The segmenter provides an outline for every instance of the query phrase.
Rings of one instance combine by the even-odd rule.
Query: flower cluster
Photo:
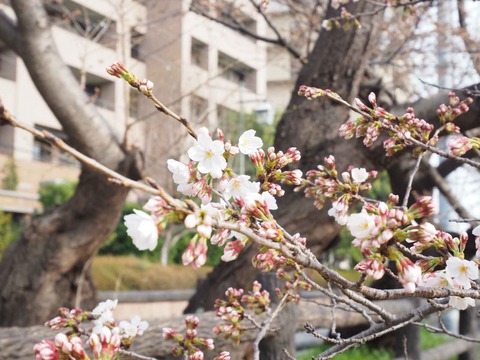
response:
[[[176,213],[161,197],[152,198],[144,207],[150,214],[138,210],[124,217],[127,230],[137,248],[153,250],[157,244],[159,234],[169,222],[184,221],[185,227],[192,229],[195,233],[182,257],[184,265],[199,267],[205,263],[207,256],[207,242],[224,247],[223,261],[234,261],[249,239],[239,233],[227,229],[215,228],[215,224],[221,221],[228,221],[253,230],[260,236],[276,241],[282,241],[283,235],[270,212],[277,209],[276,198],[284,194],[281,184],[294,185],[299,186],[302,182],[302,172],[298,170],[283,170],[287,165],[300,160],[300,154],[297,149],[291,148],[284,152],[269,148],[266,154],[261,148],[263,141],[256,136],[254,130],[248,130],[239,137],[238,142],[234,145],[229,141],[225,141],[223,133],[218,129],[217,139],[213,139],[206,128],[200,128],[194,145],[188,149],[188,155],[191,161],[187,164],[169,158],[167,165],[173,176],[173,181],[178,185],[177,190],[187,196],[196,197],[201,200],[201,207],[194,209],[194,213],[188,215]],[[248,156],[255,168],[258,182],[251,181],[250,176],[235,173],[228,166],[230,159],[239,154]],[[257,264],[271,264],[261,255],[257,257]],[[218,197],[218,201],[214,201],[215,193]]]
[[[295,291],[298,287],[299,288],[306,291],[310,291],[312,289],[312,285],[303,279],[303,278],[298,271],[294,271],[288,272],[283,268],[279,268],[276,273],[277,279],[285,281],[285,285],[283,290],[279,288],[276,289],[277,296],[280,297],[287,296],[287,302],[298,302],[300,299],[299,293]]]
[[[472,286],[472,281],[479,279],[479,273],[478,266],[475,262],[452,256],[447,259],[445,268],[446,269],[428,273],[423,280],[423,285],[428,287],[458,289],[470,289]],[[460,310],[464,310],[470,306],[475,306],[475,300],[469,297],[450,296],[449,302],[450,306],[454,307]]]
[[[214,327],[214,332],[217,334],[224,334],[225,338],[231,338],[234,344],[239,344],[241,335],[246,331],[242,326],[242,323],[246,316],[245,313],[245,306],[249,309],[253,309],[257,315],[269,310],[270,300],[270,295],[266,290],[261,291],[261,284],[255,281],[251,292],[244,295],[244,290],[242,289],[229,288],[225,293],[227,299],[225,300],[217,299],[214,306],[216,311],[216,315],[226,322],[227,324]]]
[[[407,210],[396,207],[398,196],[390,195],[388,202],[365,202],[361,212],[352,214],[348,218],[346,224],[347,228],[354,237],[352,244],[357,247],[361,248],[365,261],[361,262],[354,268],[371,276],[377,280],[385,274],[384,263],[387,258],[396,262],[399,276],[399,280],[407,291],[413,292],[421,279],[421,267],[407,258],[396,248],[396,244],[406,241],[415,242],[414,247],[419,243],[424,243],[426,226],[412,225],[412,221],[432,215],[434,208],[430,197],[421,197]]]
[[[176,345],[172,350],[172,354],[177,357],[181,357],[182,356],[191,360],[204,360],[204,354],[202,350],[214,350],[214,344],[213,339],[207,339],[199,337],[196,329],[199,324],[199,318],[193,315],[189,315],[185,319],[186,328],[184,336],[171,328],[163,328],[162,330],[164,339],[176,341]],[[229,360],[230,357],[228,352],[221,352],[215,359],[217,360],[222,359]]]
[[[300,161],[300,153],[295,147],[283,152],[270,148],[264,151],[262,141],[253,130],[248,130],[240,136],[236,143],[226,139],[221,129],[213,137],[205,127],[196,132],[188,128],[196,142],[187,150],[189,161],[185,163],[172,159],[166,162],[179,192],[200,201],[171,202],[168,197],[151,198],[143,208],[151,214],[138,210],[124,218],[128,232],[137,248],[152,250],[157,244],[159,233],[171,222],[182,222],[193,234],[190,242],[182,257],[183,265],[202,266],[207,260],[207,243],[224,247],[222,261],[233,261],[252,238],[258,245],[258,250],[253,259],[254,266],[263,271],[276,270],[279,278],[286,281],[285,289],[276,293],[290,301],[299,299],[292,290],[298,287],[307,289],[311,286],[301,278],[295,256],[313,256],[305,246],[306,240],[298,234],[289,235],[276,221],[272,213],[277,207],[276,198],[284,195],[283,185],[295,186],[295,191],[304,191],[306,197],[312,198],[317,208],[322,208],[328,199],[333,205],[328,212],[339,225],[345,225],[354,238],[352,244],[360,249],[364,259],[355,266],[356,270],[377,279],[382,278],[386,273],[398,280],[407,293],[413,293],[417,286],[444,287],[468,291],[479,277],[477,264],[464,258],[467,234],[462,234],[457,238],[439,230],[423,219],[433,214],[432,199],[427,196],[419,197],[411,207],[397,205],[400,197],[390,194],[385,202],[365,199],[361,194],[371,188],[370,181],[376,178],[378,172],[352,167],[339,174],[333,156],[326,156],[323,164],[303,175],[302,171],[286,169],[287,165]],[[297,93],[311,100],[320,97],[326,97],[348,107],[361,116],[342,125],[339,131],[344,138],[362,138],[365,146],[370,147],[384,134],[383,146],[388,157],[410,146],[414,156],[420,156],[426,151],[433,151],[440,133],[457,134],[461,131],[454,123],[456,118],[467,111],[471,98],[461,101],[453,92],[449,96],[449,105],[442,104],[437,110],[440,126],[435,129],[434,125],[416,116],[411,107],[401,116],[395,116],[379,105],[374,93],[369,93],[367,106],[361,99],[355,99],[355,105],[350,105],[335,92],[302,85]],[[257,313],[269,312],[270,298],[258,283],[254,283],[253,290],[244,296],[242,289],[229,288],[226,293],[227,300],[217,300],[215,306],[217,315],[227,323],[216,327],[214,331],[238,343],[244,330],[243,321],[250,318],[246,312],[247,308]],[[213,341],[197,337],[198,318],[188,316],[186,335],[180,334],[171,329],[164,329],[164,337],[178,343],[172,353],[192,359],[203,359],[203,352],[198,348],[213,349]],[[107,71],[115,76],[122,77],[151,99],[153,85],[147,81],[140,82],[120,64],[115,64]],[[449,143],[452,156],[461,156],[471,149],[480,149],[480,139],[456,136]],[[255,170],[255,177],[235,173],[232,164],[236,156],[248,156]],[[331,28],[342,20],[347,25],[359,25],[355,17],[342,7],[340,18],[328,20],[324,25]],[[474,300],[467,297],[451,296],[449,305],[461,309],[474,304]],[[99,325],[100,332],[115,326],[108,313],[101,312],[96,319],[104,318]],[[74,312],[63,319],[54,321],[53,325],[77,321],[78,314]],[[477,248],[480,249],[480,231],[474,230]],[[351,214],[355,202],[363,204],[360,211]],[[386,262],[396,265],[396,273],[386,269]],[[332,6],[339,7],[349,0],[332,1]],[[435,255],[420,255],[431,247]],[[230,354],[222,353],[215,359],[228,359]]]
[[[306,173],[306,178],[294,191],[304,190],[306,197],[314,199],[315,206],[320,209],[324,206],[326,199],[332,200],[332,208],[327,212],[341,225],[345,225],[348,218],[348,212],[351,205],[360,193],[371,189],[371,184],[364,181],[376,179],[377,173],[376,171],[367,172],[365,168],[350,168],[349,171],[343,172],[340,179],[336,170],[335,159],[332,155],[324,159],[324,165],[319,165],[317,170],[311,170]]]
[[[48,340],[43,340],[34,346],[34,350],[37,360],[70,359],[81,360],[91,360],[85,351],[85,346],[87,343],[93,353],[93,359],[98,360],[117,359],[121,349],[128,349],[135,337],[143,335],[144,331],[148,328],[148,323],[142,320],[137,316],[130,321],[122,321],[117,325],[113,316],[113,311],[117,304],[117,300],[108,300],[101,303],[94,309],[90,312],[77,308],[70,310],[66,308],[60,308],[58,316],[46,322],[45,325],[53,329],[58,330],[64,328],[71,328],[67,333],[58,333],[55,337],[54,341]],[[94,327],[88,330],[82,329],[80,325],[82,321],[92,320]],[[85,345],[81,338],[82,335],[89,335]]]
[[[344,7],[342,5],[340,12],[340,16],[334,18],[326,19],[322,21],[322,28],[329,31],[335,28],[339,28],[343,27],[344,30],[348,30],[351,27],[361,28],[361,24],[357,16],[355,16],[351,13]],[[342,4],[348,3],[351,0],[334,0],[330,5],[336,9]],[[355,2],[359,0],[353,0]]]
[[[408,108],[404,115],[397,117],[387,111],[383,108],[377,105],[376,97],[374,93],[370,93],[368,97],[371,107],[367,106],[359,99],[355,99],[355,103],[358,109],[366,114],[355,120],[349,121],[340,127],[340,135],[347,139],[354,137],[360,138],[363,137],[363,144],[370,148],[384,130],[389,137],[383,143],[387,156],[391,156],[412,144],[411,140],[414,139],[424,143],[428,142],[430,145],[434,145],[438,139],[438,136],[431,137],[434,126],[428,123],[424,120],[416,117],[413,108]],[[418,156],[424,149],[420,147],[414,147],[413,154]]]

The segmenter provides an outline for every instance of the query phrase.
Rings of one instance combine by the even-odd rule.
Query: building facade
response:
[[[225,132],[226,138],[236,142],[235,136],[242,132],[242,116],[254,112],[265,102],[267,89],[267,56],[265,44],[243,35],[223,25],[208,19],[190,10],[191,0],[168,0],[164,1],[148,0],[145,3],[148,8],[147,33],[141,47],[146,52],[145,57],[147,66],[148,78],[155,83],[155,92],[160,99],[178,113],[186,117],[196,129],[204,125],[212,131],[218,126]],[[185,130],[173,120],[159,115],[149,106],[141,106],[144,110],[143,118],[148,119],[147,167],[161,183],[167,183],[171,175],[165,171],[166,160],[170,157],[186,160],[180,157],[192,142]],[[240,13],[246,26],[261,35],[265,34],[265,25],[249,1],[237,0],[235,6]]]
[[[130,90],[124,83],[113,78],[106,73],[105,67],[116,60],[121,60],[141,77],[146,76],[146,65],[137,55],[137,41],[144,36],[146,27],[146,8],[137,1],[131,0],[66,0],[62,2],[50,2],[45,5],[53,24],[52,33],[60,55],[78,79],[86,94],[85,101],[94,102],[99,112],[110,124],[117,136],[123,136],[126,123],[135,121],[134,107],[130,107]],[[31,213],[40,209],[37,192],[40,184],[44,182],[75,180],[79,173],[79,166],[76,161],[23,130],[5,126],[0,129],[0,178],[5,180],[15,175],[19,181],[13,182],[3,181],[3,187],[0,191],[0,210],[19,213]],[[14,116],[20,122],[40,130],[46,130],[64,138],[60,125],[36,89],[22,60],[4,46],[0,48],[0,96],[5,106]],[[128,134],[132,142],[141,140],[143,133],[137,130]],[[14,19],[13,10],[3,1],[0,8]]]
[[[46,2],[46,8],[53,24],[53,35],[62,58],[78,79],[86,94],[86,101],[94,102],[101,115],[109,122],[116,138],[124,138],[126,125],[130,124],[127,135],[129,143],[144,150],[146,173],[168,188],[172,189],[166,163],[168,157],[185,160],[185,150],[193,141],[178,123],[158,112],[150,102],[124,82],[109,76],[104,68],[117,59],[141,79],[147,78],[155,83],[155,95],[165,104],[188,119],[194,128],[205,126],[212,130],[219,126],[233,142],[244,129],[243,117],[258,110],[264,111],[267,94],[267,46],[190,10],[191,0],[64,0]],[[79,166],[75,161],[48,144],[19,129],[3,126],[0,132],[0,180],[9,179],[14,169],[18,178],[17,184],[4,185],[0,192],[0,210],[19,213],[31,213],[40,209],[37,192],[41,183],[76,179],[79,173]],[[41,130],[47,130],[63,138],[61,127],[36,89],[22,60],[10,50],[0,45],[0,95],[5,105],[18,121]],[[260,35],[265,35],[266,26],[248,0],[236,0],[234,5],[245,26]],[[0,1],[1,9],[14,18],[14,14],[7,1]]]

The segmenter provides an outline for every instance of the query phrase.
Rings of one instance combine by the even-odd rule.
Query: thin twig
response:
[[[278,315],[283,309],[287,303],[287,300],[290,295],[288,292],[282,298],[278,305],[270,316],[262,322],[262,327],[255,339],[253,343],[253,352],[254,350],[253,359],[256,360],[260,360],[260,354],[259,345],[261,341],[265,336],[272,322]]]
[[[157,358],[141,355],[132,351],[122,350],[124,349],[119,349],[118,352],[124,355],[128,356],[133,357],[144,360],[158,360]]]
[[[408,205],[408,202],[412,188],[413,181],[420,167],[420,165],[425,154],[426,153],[423,153],[418,156],[415,166],[410,175],[409,178],[402,205],[402,208],[406,210]]]

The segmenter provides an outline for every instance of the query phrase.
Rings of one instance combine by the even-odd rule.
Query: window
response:
[[[199,122],[207,115],[208,107],[208,101],[205,99],[201,97],[194,95],[192,97],[191,95],[190,105],[191,115],[190,113],[190,118],[192,122]]]
[[[232,139],[238,137],[239,125],[239,113],[233,110],[221,105],[217,105],[217,115],[218,127],[226,134]]]
[[[85,92],[89,99],[89,101],[99,107],[110,110],[114,110],[115,100],[115,83],[95,75],[88,73],[82,73],[79,69],[71,67],[70,69],[79,82],[79,83],[83,84]]]
[[[6,49],[0,49],[0,77],[4,78],[8,80],[15,81],[16,79],[16,56],[14,52],[10,50]]]
[[[220,76],[228,80],[237,84],[243,84],[246,88],[254,92],[256,91],[256,71],[252,68],[238,60],[231,57],[219,51],[218,58],[218,69]]]
[[[135,118],[139,117],[139,102],[140,98],[139,95],[140,95],[139,91],[135,90],[136,89],[132,89],[130,90],[129,103],[129,116]]]
[[[63,152],[57,148],[53,146],[47,141],[37,137],[34,137],[33,152],[33,159],[38,161],[47,162],[58,163],[66,165],[74,166],[78,166],[78,162],[71,156]],[[39,125],[35,125],[35,129],[42,131],[44,130],[49,132],[59,138],[65,141],[67,140],[66,135],[61,131],[49,128]]]
[[[112,49],[116,49],[116,25],[113,20],[73,1],[69,0],[64,0],[61,2],[56,2],[52,1],[45,4],[45,8],[49,16],[53,23],[82,37],[101,44]]]
[[[131,57],[136,59],[138,60],[142,60],[141,47],[141,45],[144,39],[144,35],[137,31],[132,28],[131,33],[131,45],[130,49]]]
[[[192,64],[200,67],[200,68],[208,70],[208,46],[204,43],[192,37],[191,42],[191,62]]]

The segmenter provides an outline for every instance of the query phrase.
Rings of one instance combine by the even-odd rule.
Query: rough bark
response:
[[[39,326],[24,328],[15,327],[9,328],[0,328],[0,360],[32,359],[32,346],[43,339],[50,339],[55,336],[55,332],[45,327]],[[184,331],[184,319],[182,317],[160,322],[151,322],[148,331],[142,336],[136,339],[131,349],[144,356],[150,356],[164,359],[170,352],[175,343],[162,340],[162,327],[169,327],[181,332]],[[332,317],[329,309],[330,299],[323,297],[317,299],[319,303],[301,302],[298,306],[298,316],[295,321],[287,324],[293,329],[300,331],[306,322],[318,328],[330,328],[332,324]],[[212,328],[222,322],[214,316],[214,312],[198,313],[199,321],[198,335],[214,339],[217,353],[222,350],[226,350],[236,353],[237,348],[232,346],[230,340],[225,340],[222,335],[218,336],[213,333]],[[354,326],[368,326],[367,322],[360,314],[338,309],[335,318],[337,329],[342,329]],[[380,301],[375,303],[390,312],[397,314],[401,314],[411,310],[411,303],[407,300],[398,300],[396,301]],[[242,344],[247,344],[253,341],[258,331],[251,326],[242,336]],[[272,328],[276,329],[286,324],[274,319]],[[212,354],[206,354],[206,359],[213,359]],[[267,339],[276,333],[267,332]],[[240,359],[241,357],[232,356],[233,359]],[[259,322],[263,319],[260,315]],[[324,304],[325,308],[318,304]]]
[[[26,227],[19,239],[7,249],[0,264],[0,326],[40,324],[53,315],[60,306],[73,306],[80,274],[84,271],[86,275],[83,297],[88,305],[94,297],[94,290],[84,265],[89,258],[94,255],[101,244],[114,229],[128,191],[124,188],[110,184],[104,176],[89,169],[83,168],[74,197],[67,203],[33,219]],[[132,177],[138,177],[133,154],[124,149],[114,137],[106,122],[98,113],[93,105],[87,103],[86,98],[74,77],[59,55],[51,35],[49,21],[41,0],[13,0],[11,4],[17,16],[17,24],[0,12],[0,37],[15,50],[24,62],[37,88],[61,124],[72,145],[82,152],[110,167]]]
[[[314,169],[329,154],[335,154],[340,169],[346,169],[353,161],[351,154],[355,153],[355,165],[371,168],[371,159],[369,155],[362,153],[360,145],[356,141],[346,142],[338,137],[338,127],[349,118],[348,109],[324,100],[308,101],[295,93],[300,85],[305,84],[322,88],[331,88],[347,99],[352,99],[358,95],[361,79],[364,73],[370,50],[370,42],[376,31],[374,19],[359,29],[322,31],[313,50],[309,56],[308,62],[301,70],[289,104],[277,128],[275,143],[276,149],[285,150],[293,146],[298,147],[302,154],[300,166],[301,170]],[[298,232],[307,237],[318,251],[326,250],[341,229],[325,211],[318,212],[313,205],[311,199],[306,199],[300,194],[288,192],[285,197],[279,199],[279,211],[276,215],[279,223],[292,233]],[[250,262],[255,249],[247,252],[243,251],[233,266],[233,270],[228,270],[230,274],[234,274],[235,269],[242,269],[241,276],[236,275],[232,278],[226,278],[225,270],[229,265],[222,264],[215,268],[206,281],[197,290],[197,295],[192,298],[186,311],[191,312],[200,308],[211,309],[215,298],[220,297],[225,290],[223,282],[235,287],[250,287],[256,273]],[[366,1],[349,4],[352,13],[367,11],[370,5]],[[336,16],[336,11],[330,7],[326,18]]]

